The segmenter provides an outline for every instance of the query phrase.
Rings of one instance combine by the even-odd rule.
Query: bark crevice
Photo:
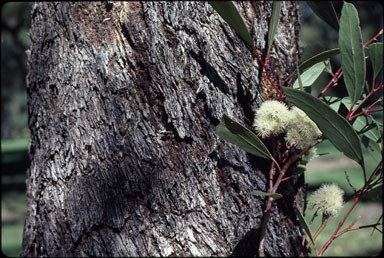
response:
[[[256,58],[242,41],[206,2],[188,2],[119,2],[107,3],[87,2],[63,3],[39,2],[33,6],[28,80],[28,94],[31,166],[28,171],[27,188],[28,208],[24,228],[22,256],[223,256],[242,253],[243,246],[252,247],[265,204],[265,199],[251,195],[252,190],[266,190],[265,169],[271,165],[264,160],[253,157],[238,148],[223,141],[215,133],[215,128],[224,113],[251,128],[254,114],[261,100],[258,91],[262,90]],[[266,237],[266,254],[271,255],[297,255],[297,242],[303,234],[286,205],[273,207],[273,216]],[[282,76],[294,68],[294,59],[283,54],[285,47],[295,45],[299,36],[290,23],[296,24],[297,2],[283,2],[283,7],[296,15],[286,15],[280,24],[279,47],[272,48]],[[259,47],[263,49],[263,40],[268,30],[264,27],[270,7],[264,2],[257,5],[245,2],[235,2]],[[292,194],[295,202],[304,198],[296,189]],[[301,190],[304,184],[301,180],[293,187]]]

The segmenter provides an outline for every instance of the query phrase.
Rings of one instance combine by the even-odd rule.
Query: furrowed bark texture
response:
[[[41,2],[34,5],[32,12],[32,26],[30,32],[32,43],[29,53],[28,95],[31,137],[30,148],[31,166],[28,172],[27,186],[28,208],[24,228],[22,256],[200,256],[257,254],[257,232],[267,199],[251,195],[252,190],[267,191],[266,176],[271,164],[266,160],[256,158],[218,138],[215,128],[224,113],[251,128],[254,114],[261,101],[260,68],[256,58],[241,40],[206,2]],[[273,256],[292,256],[298,254],[303,233],[293,210],[294,205],[304,206],[303,182],[302,178],[294,185],[288,182],[278,190],[286,196],[274,204],[265,242],[265,254]],[[295,57],[299,36],[298,7],[296,2],[282,2],[281,18],[272,52],[275,71],[282,78],[294,69]],[[234,3],[243,17],[259,51],[265,49],[272,3],[260,1],[256,3],[240,2]]]

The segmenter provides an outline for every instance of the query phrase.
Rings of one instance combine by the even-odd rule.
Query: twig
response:
[[[375,40],[381,35],[383,34],[383,29],[381,29],[378,34],[377,34],[367,42],[364,44],[364,47],[366,47]]]
[[[368,93],[368,94],[359,104],[356,108],[356,109],[353,110],[353,105],[352,105],[350,110],[346,118],[349,122],[350,121],[354,118],[351,117],[355,117],[357,116],[353,116],[356,111],[363,105],[368,98],[378,91],[383,89],[383,83],[382,83],[376,88],[375,89],[373,84],[372,90]]]
[[[318,236],[326,226],[327,225],[328,217],[325,217],[323,214],[323,219],[322,223],[316,232],[313,236],[313,240],[317,240],[316,239]],[[306,247],[307,249],[311,246],[312,242],[311,240],[310,240],[307,245]]]
[[[347,171],[344,171],[346,178],[347,181],[349,185],[352,189],[354,192],[355,194],[357,191],[353,186],[350,181],[349,177],[347,173]]]
[[[342,73],[342,67],[340,67],[335,74],[334,74],[332,79],[331,80],[326,86],[320,93],[318,96],[318,98],[322,96],[332,85],[336,84],[339,78],[341,77]]]
[[[335,239],[338,232],[345,222],[348,216],[349,216],[353,209],[359,201],[360,199],[358,196],[355,200],[355,201],[351,207],[348,211],[347,213],[339,224],[333,235],[331,237],[324,245],[319,254],[321,256],[326,251],[329,246],[333,241]]]

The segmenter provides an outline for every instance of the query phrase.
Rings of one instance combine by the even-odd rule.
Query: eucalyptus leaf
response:
[[[247,44],[253,48],[254,48],[254,44],[252,39],[240,15],[235,7],[231,1],[208,1],[208,2],[218,13],[228,24]]]
[[[269,53],[276,31],[278,23],[279,23],[279,19],[281,7],[281,1],[273,1],[272,11],[271,18],[269,26],[268,37],[268,42],[267,53]]]
[[[377,143],[378,143],[382,141],[382,136],[379,132],[378,128],[375,126],[365,132],[364,133],[365,136],[374,141]]]
[[[337,31],[339,30],[339,21],[336,13],[332,3],[331,1],[306,1],[306,2],[311,8],[318,17],[320,18]]]
[[[300,64],[299,68],[302,70],[304,70],[313,65],[322,61],[328,60],[331,57],[340,54],[340,49],[338,48],[334,48],[336,49],[327,50],[317,54],[307,59]]]
[[[370,45],[368,49],[368,55],[372,65],[373,71],[373,78],[376,78],[382,68],[383,64],[383,43],[374,43]]]
[[[315,247],[315,243],[314,241],[309,227],[305,220],[304,216],[301,213],[297,207],[295,207],[295,211],[299,219],[299,221],[304,229],[306,233],[309,237]]]
[[[346,118],[349,112],[350,106],[348,108],[344,102],[340,101],[340,105],[337,111],[337,113],[338,113],[345,118]],[[350,123],[353,124],[353,122]]]
[[[333,49],[324,51],[323,51],[310,57],[300,63],[299,68],[302,71],[304,71],[315,64],[329,59],[331,57],[340,54],[340,49],[338,48]],[[297,70],[295,70],[294,73],[297,74]]]
[[[370,202],[375,201],[382,201],[383,192],[383,188],[382,185],[378,185],[378,186],[372,188],[368,190],[364,196],[364,199],[370,201]]]
[[[341,103],[341,101],[336,101],[338,102],[335,102],[331,104],[328,105],[333,109],[333,110],[338,111],[340,107]]]
[[[296,89],[288,88],[283,88],[286,95],[286,101],[293,104],[305,112],[309,117],[309,118],[315,122],[321,131],[339,151],[343,152],[346,156],[354,160],[363,167],[364,165],[364,161],[359,137],[352,126],[348,122],[347,120],[337,113],[330,107],[322,101],[307,93]]]
[[[381,142],[380,140],[380,145],[382,145],[383,133],[383,124],[382,122],[377,120],[374,117],[372,120],[374,124],[375,122],[376,126],[376,127],[379,132],[380,138]],[[381,116],[379,117],[383,117],[383,113],[381,111]]]
[[[259,196],[264,196],[271,197],[275,200],[279,199],[283,197],[284,196],[278,193],[270,193],[259,191],[253,190],[255,191],[250,192],[254,195]]]
[[[345,118],[346,118],[348,114],[351,109],[352,105],[349,97],[347,96],[348,97],[344,97],[341,101],[340,107],[338,111],[337,112]],[[360,107],[356,109],[355,114],[359,113],[362,111],[363,107],[361,105]],[[352,125],[353,125],[356,119],[357,118],[354,118],[348,122]]]
[[[339,39],[339,44],[342,62],[343,76],[346,87],[353,106],[360,98],[365,80],[365,73],[366,69],[364,52],[358,14],[356,9],[351,3],[344,3],[340,20]]]
[[[379,164],[383,157],[382,156],[382,152],[380,147],[378,143],[374,141],[363,135],[362,139],[364,151],[368,155],[370,156],[375,164]],[[372,165],[372,164],[373,163],[369,164]]]
[[[298,81],[298,85],[300,89],[300,90],[304,90],[303,85],[301,78],[301,75],[298,63],[298,59],[296,55],[296,66],[297,76],[297,80],[295,81],[295,85]]]
[[[375,142],[379,142],[381,139],[381,137],[376,123],[372,122],[370,122],[366,116],[358,116],[353,124],[353,128],[354,126],[355,130],[364,135],[368,138]]]
[[[239,147],[247,152],[256,156],[261,157],[267,159],[274,160],[272,155],[262,141],[251,131],[235,121],[231,119],[226,115],[224,114],[219,124],[216,128],[216,133],[222,138],[230,143],[235,145]]]
[[[301,74],[301,82],[303,87],[311,86],[316,80],[324,70],[326,67],[327,63],[323,61],[316,64],[315,64]],[[293,86],[293,88],[297,88],[299,87],[299,83],[298,80],[296,80]]]
[[[310,88],[311,90],[311,95],[318,97],[320,93],[324,90],[324,86],[328,84],[332,78],[332,77],[329,73],[325,72],[321,73],[317,80],[312,84]],[[338,97],[342,97],[340,93],[339,94],[339,89],[341,89],[341,87],[330,87],[322,96],[322,98],[328,96]],[[345,91],[345,95],[347,95],[346,90]]]

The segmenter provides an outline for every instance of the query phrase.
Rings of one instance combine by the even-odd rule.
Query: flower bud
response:
[[[339,188],[336,184],[324,184],[317,190],[312,194],[311,198],[308,203],[308,206],[313,208],[317,210],[318,208],[322,212],[324,216],[328,217],[333,216],[331,217],[336,217],[342,207],[343,199],[343,190]]]

